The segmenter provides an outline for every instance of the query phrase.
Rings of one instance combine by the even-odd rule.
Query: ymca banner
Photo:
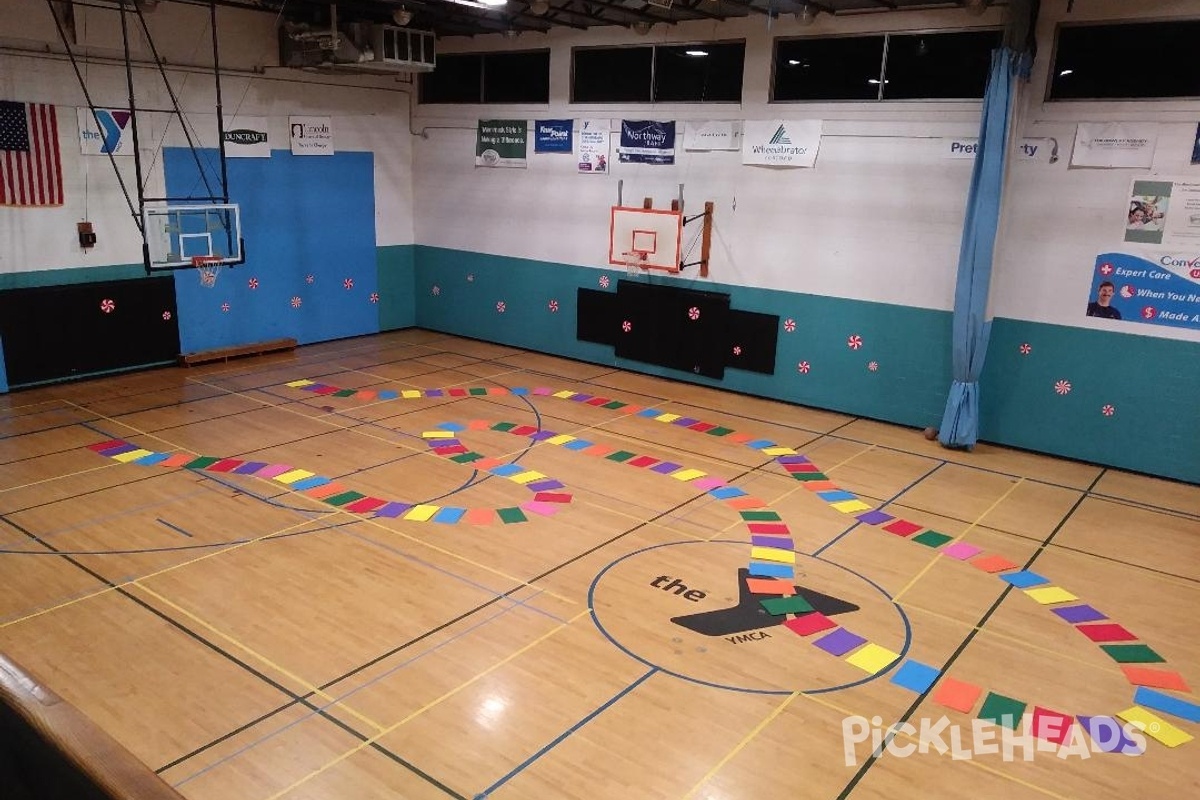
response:
[[[1158,125],[1154,123],[1080,123],[1077,128],[1071,162],[1072,166],[1116,168],[1138,168],[1151,169],[1158,136]]]
[[[525,168],[527,164],[527,120],[478,120],[475,166],[493,168],[503,167],[516,168]]]
[[[238,116],[226,122],[224,134],[225,155],[231,157],[269,158],[271,154],[268,130],[268,118],[262,117]]]
[[[132,115],[128,109],[117,109],[97,108],[94,115],[92,108],[77,108],[81,154],[97,156],[133,156]]]
[[[619,159],[622,163],[641,163],[661,165],[671,165],[675,163],[675,151],[676,125],[674,121],[666,122],[643,120],[622,120],[620,138],[618,149]]]
[[[330,117],[315,117],[289,116],[289,123],[291,146],[292,155],[317,156],[333,155],[335,151],[333,139],[332,121]]]
[[[1196,330],[1200,330],[1200,251],[1141,256],[1125,253],[1104,253],[1096,259],[1086,316]]]
[[[581,120],[577,139],[576,150],[577,171],[582,174],[599,175],[609,175],[610,144],[611,140],[610,121],[605,119],[602,120]]]
[[[535,136],[535,153],[571,153],[573,149],[572,135],[573,119],[563,120],[535,120],[534,124]]]
[[[746,121],[743,128],[742,145],[742,164],[790,167],[813,167],[819,147],[822,128],[822,120],[776,121]]]
[[[738,151],[741,147],[741,132],[736,121],[719,121],[685,122],[685,150],[692,151]]]

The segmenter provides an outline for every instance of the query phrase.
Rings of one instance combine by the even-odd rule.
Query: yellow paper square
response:
[[[1145,733],[1168,747],[1175,747],[1181,744],[1191,741],[1194,737],[1140,706],[1134,706],[1129,709],[1119,712],[1116,716],[1129,723],[1135,725]]]
[[[289,382],[284,385],[294,388],[300,388],[306,386],[312,385],[313,381],[306,379],[302,379],[290,382]]]
[[[560,434],[553,437],[551,437],[545,440],[548,444],[559,445],[564,444],[575,440],[576,437],[565,434]]]
[[[770,561],[795,564],[795,553],[791,551],[776,548],[762,547],[751,547],[751,558],[754,559]]]
[[[849,514],[858,511],[867,510],[872,507],[868,504],[859,500],[846,500],[832,503],[831,507],[843,513]]]
[[[418,390],[402,390],[401,393],[402,398],[407,399],[416,399],[422,397],[422,392]]]
[[[695,469],[685,469],[672,473],[671,477],[680,481],[690,481],[706,475],[708,473]]]
[[[283,473],[275,477],[274,480],[286,484],[291,484],[302,479],[314,476],[315,473],[300,469],[296,469]]]
[[[112,458],[118,461],[127,463],[152,454],[152,452],[144,449],[139,449],[112,456]]]
[[[867,643],[844,660],[872,675],[876,674],[891,664],[900,657],[900,655],[873,643]]]
[[[1028,589],[1024,592],[1037,602],[1041,604],[1050,604],[1059,603],[1077,600],[1078,598],[1074,595],[1060,587],[1053,586]]]
[[[680,419],[680,415],[669,413],[664,413],[654,418],[655,420],[666,423],[672,422],[676,420]]]
[[[567,390],[563,390],[553,394],[554,397],[565,399],[575,396],[575,392]]]
[[[534,471],[527,471],[510,476],[510,480],[522,485],[530,483],[536,480],[543,479],[548,477],[541,473]]]
[[[429,439],[446,439],[455,438],[456,434],[450,431],[445,431],[436,430],[432,431],[425,431],[421,433],[422,438]]]
[[[403,515],[402,519],[416,521],[427,521],[433,517],[437,512],[441,510],[438,506],[422,504],[415,506]]]
[[[770,447],[761,451],[765,454],[773,456],[784,455],[796,455],[796,450],[787,447],[779,446],[777,447]]]

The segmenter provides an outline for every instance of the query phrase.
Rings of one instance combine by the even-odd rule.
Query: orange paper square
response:
[[[976,558],[970,561],[973,566],[985,572],[994,573],[1015,569],[1018,565],[998,555],[984,555]]]
[[[791,581],[780,579],[758,578],[747,578],[747,587],[752,594],[761,594],[791,596],[795,594],[795,588]]]
[[[966,714],[970,714],[982,691],[982,687],[951,678],[946,676],[938,686],[933,695],[934,702]]]

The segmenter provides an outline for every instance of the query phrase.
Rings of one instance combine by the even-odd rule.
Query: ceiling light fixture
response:
[[[548,0],[533,0],[529,7],[530,13],[539,16],[546,14],[551,9]]]
[[[685,50],[685,53],[687,56],[696,57],[705,57],[709,55],[708,51],[697,49]]]
[[[396,25],[403,27],[408,25],[411,21],[413,17],[413,13],[402,6],[401,8],[393,12],[393,20]]]
[[[505,5],[508,0],[446,0],[446,2],[463,6],[479,9],[491,10],[491,9]]]
[[[795,15],[795,18],[798,23],[805,26],[812,25],[816,18],[818,12],[810,5],[805,3]]]

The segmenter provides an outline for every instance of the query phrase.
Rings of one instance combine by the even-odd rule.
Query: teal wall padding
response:
[[[377,282],[381,299],[378,305],[379,330],[392,330],[413,327],[416,323],[416,301],[414,296],[415,274],[414,245],[377,246],[376,254]]]

